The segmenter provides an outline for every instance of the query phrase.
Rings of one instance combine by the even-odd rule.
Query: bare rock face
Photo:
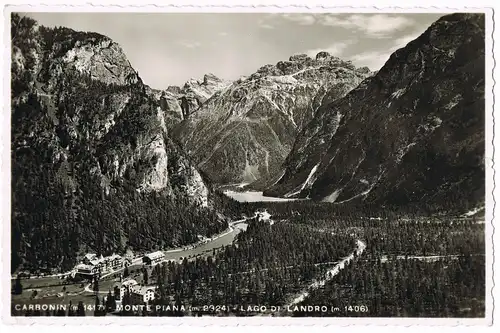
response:
[[[325,53],[318,61],[304,55],[294,55],[287,61],[281,61],[274,65],[265,65],[248,77],[242,78],[215,93],[184,121],[174,128],[175,135],[200,168],[215,182],[223,184],[249,182],[268,177],[279,171],[280,166],[291,149],[295,136],[313,116],[323,97],[327,94],[329,99],[342,97],[371,73],[364,69],[358,70],[350,63]]]
[[[186,158],[182,149],[173,142],[167,128],[168,119],[159,100],[153,97],[154,92],[144,85],[119,46],[106,37],[95,33],[83,33],[64,28],[51,29],[40,27],[31,19],[13,14],[12,110],[13,225],[26,237],[18,237],[17,249],[22,255],[21,262],[35,262],[37,254],[48,250],[39,246],[57,246],[57,242],[48,232],[60,235],[65,242],[71,233],[76,233],[75,246],[87,246],[102,252],[118,250],[128,246],[133,248],[180,245],[195,241],[198,234],[210,235],[225,228],[225,222],[216,215],[209,188],[195,166]],[[74,248],[62,256],[50,258],[46,265],[52,266],[78,252],[80,248]],[[43,245],[29,245],[29,237],[46,237]],[[49,206],[33,207],[30,202],[50,202]],[[142,228],[141,235],[150,234],[145,241],[134,236]],[[105,235],[92,235],[92,230],[98,230]],[[63,220],[69,222],[67,227],[58,223]],[[43,216],[43,207],[48,209]],[[135,207],[130,212],[127,207]]]
[[[64,49],[65,42],[51,44],[44,60],[41,54],[37,56],[39,64],[33,70],[39,72],[33,80],[33,91],[25,91],[20,94],[35,94],[41,105],[47,108],[57,132],[64,143],[61,153],[66,154],[65,150],[78,141],[86,141],[85,144],[99,145],[100,152],[104,154],[103,143],[114,133],[129,131],[127,120],[139,115],[144,118],[141,123],[148,132],[134,130],[133,137],[121,138],[133,142],[126,155],[122,153],[109,159],[109,164],[100,168],[113,171],[102,173],[112,181],[117,180],[125,174],[134,163],[146,159],[157,160],[150,170],[144,170],[136,188],[144,191],[170,189],[167,168],[168,143],[163,142],[169,140],[161,107],[148,98],[141,80],[126,58],[120,46],[104,36],[96,34],[82,34],[62,27],[62,31],[54,30],[43,31],[45,35],[52,33],[51,39],[71,38],[73,44],[72,48]],[[106,145],[105,150],[112,151],[116,145]],[[120,144],[119,140],[114,140],[114,144]],[[44,131],[49,129],[39,128]]]
[[[118,84],[120,85],[137,83],[138,79],[137,73],[133,69],[124,54],[120,46],[109,39],[104,38],[99,41],[92,39],[84,41],[77,41],[72,49],[68,50],[62,58],[62,66],[73,65],[81,74],[89,74],[91,78],[97,80],[110,84]]]
[[[343,98],[326,95],[313,119],[299,134],[284,164],[285,172],[275,185],[264,192],[268,195],[308,198],[338,203],[355,202],[368,202],[399,205],[415,202],[430,202],[437,205],[458,205],[465,209],[468,204],[483,200],[485,175],[484,162],[484,51],[484,16],[479,14],[455,14],[444,16],[433,24],[419,37],[394,53],[378,73],[367,79]],[[326,55],[318,54],[317,59],[327,59]]]
[[[213,74],[205,74],[202,80],[191,79],[186,82],[182,88],[177,86],[170,86],[164,90],[158,90],[150,89],[149,92],[159,103],[161,108],[168,120],[167,122],[169,130],[200,108],[200,106],[216,93],[229,85],[230,83],[217,77]]]
[[[230,83],[219,78],[212,74],[205,74],[202,81],[191,79],[186,82],[181,92],[180,102],[184,117],[185,118],[195,111],[207,100],[215,93],[228,86]]]

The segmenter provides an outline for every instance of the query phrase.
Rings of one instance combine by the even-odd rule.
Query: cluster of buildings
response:
[[[93,253],[89,253],[85,255],[80,263],[76,265],[73,271],[73,275],[88,279],[92,279],[101,275],[104,273],[110,272],[130,265],[133,261],[129,258],[125,258],[119,255],[115,254],[105,257],[97,255]],[[142,257],[142,263],[146,265],[152,266],[166,260],[165,252],[161,251],[156,251],[151,253],[147,254]]]
[[[119,255],[115,254],[105,257],[101,256],[99,258],[96,254],[89,253],[84,256],[82,262],[75,267],[75,275],[84,278],[91,279],[104,273],[119,269],[125,266],[129,262]]]
[[[136,280],[132,279],[128,279],[123,281],[120,288],[120,296],[119,301],[123,301],[124,296],[128,292],[130,296],[130,304],[147,304],[155,299],[155,286],[148,286],[140,285]],[[157,251],[147,254],[142,257],[142,264],[149,266],[153,266],[162,262],[166,260],[166,254],[162,251]]]
[[[105,257],[90,253],[85,255],[81,262],[74,268],[74,275],[87,279],[99,278],[104,273],[115,271],[132,264],[132,260],[115,254]],[[130,304],[146,304],[155,299],[155,286],[146,286],[139,284],[135,279],[127,279],[121,283],[119,297],[118,301],[122,302],[127,292],[130,296]],[[151,253],[147,254],[142,257],[142,264],[149,266],[153,266],[167,260],[164,251],[156,251]]]

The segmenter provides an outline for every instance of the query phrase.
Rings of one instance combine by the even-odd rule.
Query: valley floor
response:
[[[145,268],[138,256],[128,269],[130,278],[156,289],[156,297],[151,303],[159,308],[174,304],[186,306],[182,313],[169,310],[154,310],[150,313],[109,311],[109,315],[144,315],[165,316],[180,315],[245,316],[261,315],[278,316],[375,316],[482,317],[485,310],[484,224],[482,218],[405,216],[394,218],[325,215],[319,212],[304,214],[297,211],[285,217],[269,204],[248,217],[233,221],[225,232],[194,245],[165,251],[165,262]],[[86,315],[94,315],[96,295],[100,300],[121,285],[121,270],[102,275],[98,290],[90,283],[70,283],[61,276],[22,279],[23,293],[12,296],[12,313],[25,316],[26,311],[18,309],[20,304],[76,305],[80,302],[86,305]],[[328,305],[327,311],[318,310],[324,305]]]

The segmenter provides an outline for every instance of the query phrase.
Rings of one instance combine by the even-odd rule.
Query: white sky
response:
[[[128,58],[145,83],[154,88],[163,89],[170,85],[182,85],[190,78],[200,78],[206,73],[213,73],[221,78],[234,80],[243,75],[249,75],[265,64],[274,64],[281,60],[287,60],[293,54],[306,53],[314,57],[317,52],[325,50],[346,60],[352,60],[356,66],[367,66],[373,70],[378,70],[393,52],[425,31],[428,26],[444,14],[421,14],[409,13],[387,14],[275,14],[253,13],[67,13],[31,13],[27,14],[47,26],[63,26],[82,31],[95,31],[111,38],[122,46]]]

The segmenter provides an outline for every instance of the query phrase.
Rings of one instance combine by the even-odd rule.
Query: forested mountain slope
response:
[[[400,205],[412,202],[429,202],[438,205],[463,209],[484,201],[485,181],[485,130],[485,96],[485,31],[484,14],[451,14],[443,17],[431,25],[422,35],[394,53],[376,75],[367,79],[345,97],[321,106],[313,119],[297,137],[292,151],[284,163],[286,170],[282,178],[264,193],[271,196],[304,197],[331,202],[344,203],[353,201]]]
[[[119,45],[101,34],[74,31],[66,28],[50,29],[40,26],[31,18],[12,14],[12,145],[12,267],[58,268],[67,269],[73,264],[77,255],[88,250],[104,253],[161,248],[191,243],[200,235],[210,235],[225,229],[228,223],[214,210],[211,190],[195,167],[171,139],[166,127],[164,115],[157,101],[149,95],[137,72],[132,68]]]

